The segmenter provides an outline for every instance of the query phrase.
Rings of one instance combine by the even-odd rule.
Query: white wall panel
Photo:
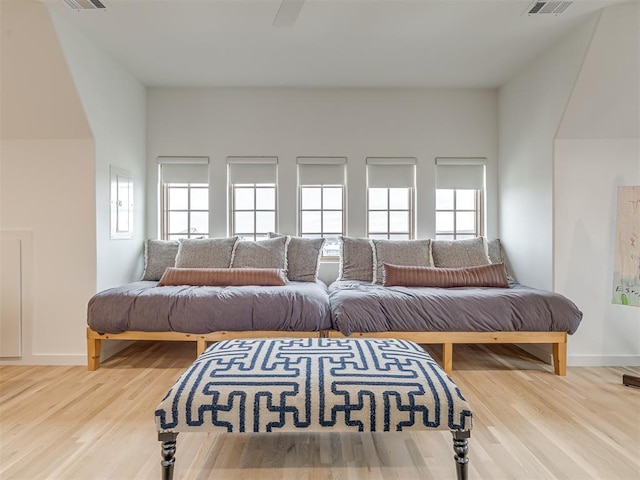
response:
[[[21,357],[22,304],[22,297],[21,252],[21,240],[16,238],[0,238],[0,357]]]

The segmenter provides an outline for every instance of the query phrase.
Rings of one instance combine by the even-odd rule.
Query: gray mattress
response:
[[[568,299],[560,294],[531,288],[515,283],[510,283],[510,288],[479,288],[475,287],[451,288],[391,287],[356,281],[338,281],[331,284],[329,288],[333,328],[346,335],[357,332],[406,331],[466,331],[481,332],[504,331],[565,331],[571,334],[576,331],[582,318],[582,312]]]
[[[167,286],[157,287],[155,281],[140,281],[102,291],[91,298],[88,304],[88,326],[99,333],[120,333],[126,331],[205,333],[217,331],[269,330],[288,331],[316,331],[331,328],[330,310],[326,284],[319,282],[290,282],[285,286],[272,287],[267,286],[217,287],[191,286]]]

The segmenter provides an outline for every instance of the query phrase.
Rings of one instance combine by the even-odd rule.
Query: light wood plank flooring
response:
[[[538,362],[519,349],[506,345],[474,346],[455,345],[454,378],[474,410],[474,428],[470,442],[470,479],[640,479],[640,389],[621,386],[622,373],[640,374],[639,368],[569,368],[566,378],[554,375],[550,366]],[[153,415],[154,409],[176,378],[195,358],[194,344],[138,342],[103,364],[97,372],[87,372],[85,367],[0,367],[0,479],[160,479],[160,456]],[[178,435],[176,479],[455,479],[450,433],[437,431],[416,433],[231,435],[227,434],[183,434]],[[440,349],[427,347],[436,359]]]

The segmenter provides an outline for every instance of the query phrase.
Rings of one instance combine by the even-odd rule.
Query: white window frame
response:
[[[462,238],[470,238],[472,234],[459,232],[457,226],[457,213],[466,212],[475,212],[475,229],[473,236],[478,237],[484,235],[485,223],[485,182],[487,159],[483,157],[436,157],[436,193],[441,190],[454,190],[453,209],[438,209],[435,204],[435,216],[440,212],[453,212],[453,231],[438,231],[436,222],[435,238],[450,237],[454,239]],[[458,192],[462,190],[475,191],[475,209],[458,209],[457,204]]]
[[[347,223],[347,210],[346,206],[347,196],[346,168],[347,162],[347,157],[339,156],[326,156],[320,157],[300,156],[296,158],[297,170],[298,197],[297,212],[297,232],[299,236],[328,238],[337,237],[346,235]],[[341,188],[342,209],[324,209],[324,188]],[[320,212],[320,232],[307,232],[302,229],[303,212]],[[323,212],[340,212],[342,220],[341,232],[333,232],[325,231]],[[320,208],[302,208],[303,191],[306,188],[320,189]],[[327,253],[327,246],[326,241],[322,253],[322,259],[332,261],[338,259],[339,255],[332,255]]]
[[[484,223],[484,211],[483,206],[484,202],[482,189],[438,189],[441,190],[453,190],[453,209],[438,209],[436,205],[436,217],[439,212],[451,212],[453,215],[453,231],[436,231],[435,234],[436,239],[444,237],[452,237],[454,240],[460,238],[458,237],[468,238],[472,236],[478,237],[484,235],[483,227]],[[475,231],[471,234],[466,232],[462,233],[457,230],[457,212],[470,212],[475,214]],[[457,208],[457,200],[458,192],[462,190],[475,190],[474,200],[475,204],[475,209],[461,209]]]
[[[417,158],[413,157],[367,157],[366,161],[367,177],[366,202],[366,227],[367,237],[375,236],[390,239],[396,235],[408,236],[408,239],[415,239],[415,200],[416,190],[415,186]],[[408,199],[408,208],[398,209],[391,208],[390,201],[391,189],[407,189]],[[391,212],[407,212],[409,218],[408,231],[396,232],[391,230]],[[371,209],[370,204],[371,188],[386,189],[387,209]],[[387,226],[386,231],[372,231],[369,220],[370,212],[387,212]]]
[[[408,239],[414,239],[415,231],[415,224],[414,205],[415,191],[414,187],[369,187],[367,190],[367,236],[369,239],[373,235],[377,237],[384,235],[389,239],[396,235],[408,235]],[[390,207],[390,192],[392,188],[400,188],[407,189],[408,201],[408,209],[395,209]],[[372,188],[381,189],[386,189],[387,201],[387,209],[372,209],[369,205],[370,193]],[[399,231],[391,231],[391,212],[407,212],[409,217],[409,230],[401,232]],[[387,212],[387,226],[386,231],[371,231],[369,216],[370,212]]]
[[[278,226],[278,175],[277,171],[278,157],[270,156],[254,156],[248,157],[230,156],[226,158],[227,168],[227,181],[228,185],[229,231],[231,235],[238,235],[256,240],[258,235],[268,237],[268,232],[256,232],[256,226],[257,212],[274,212],[274,223],[273,230],[277,232]],[[235,205],[235,188],[254,188],[254,204],[252,210],[236,210]],[[236,233],[235,218],[235,212],[254,212],[254,225],[253,232]],[[259,188],[274,188],[274,209],[258,209],[256,201],[257,192]]]
[[[210,204],[204,209],[191,209],[191,190],[195,188],[207,189],[209,199],[211,194],[208,173],[209,157],[189,156],[180,157],[164,156],[157,157],[158,169],[160,224],[160,239],[167,240],[172,236],[182,238],[190,238],[208,236],[211,230]],[[169,191],[174,188],[187,188],[187,209],[169,209]],[[187,212],[187,232],[169,232],[169,212]],[[207,232],[191,233],[191,212],[206,212],[208,217]],[[163,167],[168,168],[171,173],[167,174]]]
[[[302,237],[324,238],[331,237],[337,237],[345,235],[346,227],[346,213],[345,209],[346,199],[346,185],[340,185],[318,184],[320,185],[300,185],[298,189],[299,206],[298,213],[298,234]],[[324,188],[340,188],[342,191],[342,209],[324,209]],[[331,212],[341,212],[342,216],[342,221],[341,232],[325,232],[323,222],[324,222],[323,215],[324,211]],[[302,218],[304,212],[319,212],[321,225],[319,232],[306,232],[302,230]],[[312,189],[320,189],[320,209],[313,208],[305,209],[302,204],[303,192],[305,188]],[[326,254],[323,248],[322,259],[332,260],[340,256]]]
[[[277,231],[278,219],[278,210],[277,206],[278,190],[277,184],[270,184],[255,183],[251,184],[231,184],[230,187],[230,216],[231,236],[237,235],[245,239],[251,239],[255,241],[258,236],[263,236],[268,237],[269,231],[265,232],[260,232],[256,231],[256,220],[258,212],[274,212],[274,227],[273,231]],[[254,197],[254,209],[235,209],[235,188],[252,188]],[[237,232],[235,224],[235,212],[253,212],[254,218],[254,227],[253,232]],[[257,209],[257,191],[260,189],[274,189],[274,209]]]
[[[210,229],[210,222],[208,222],[208,231],[191,233],[191,212],[205,212],[209,215],[209,209],[191,209],[191,193],[192,189],[206,189],[209,194],[209,184],[183,183],[162,183],[162,196],[161,207],[162,211],[161,226],[161,239],[168,240],[172,237],[180,236],[180,238],[192,238],[205,236],[208,237]],[[177,232],[171,232],[168,230],[169,226],[169,216],[171,212],[183,212],[187,213],[187,233]],[[187,189],[187,209],[169,209],[169,201],[170,189]]]

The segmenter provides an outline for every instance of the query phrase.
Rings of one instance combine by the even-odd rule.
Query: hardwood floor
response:
[[[640,368],[568,368],[567,377],[553,375],[552,367],[538,362],[519,349],[504,345],[471,346],[455,345],[454,378],[474,410],[474,428],[470,442],[470,479],[640,479],[640,389],[622,386],[622,374],[640,375]],[[195,357],[194,344],[138,342],[103,364],[99,370],[89,373],[85,367],[0,367],[0,479],[160,479],[160,450],[156,435],[153,412],[163,395]],[[343,434],[179,434],[175,479],[334,479],[454,479],[455,471],[449,431],[409,433]],[[440,348],[427,348],[437,359]]]

